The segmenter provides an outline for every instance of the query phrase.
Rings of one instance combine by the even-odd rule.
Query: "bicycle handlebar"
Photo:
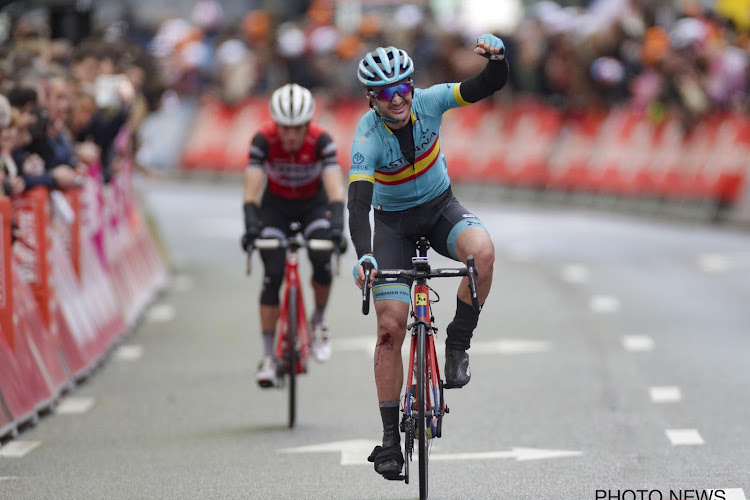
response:
[[[257,238],[248,253],[251,253],[253,247],[255,248],[263,250],[283,248],[287,248],[291,246],[301,247],[305,247],[312,250],[319,250],[324,251],[329,250],[333,250],[335,246],[332,240],[324,239],[314,239],[298,241],[292,240],[292,243],[288,240],[283,240],[276,238]]]
[[[441,277],[467,276],[467,268],[443,268],[441,269],[432,269],[428,271],[423,271],[412,269],[407,270],[405,269],[379,270],[377,275],[386,277],[406,277],[412,279],[416,279],[423,278],[427,279]]]
[[[294,238],[290,240],[282,240],[278,238],[257,238],[247,250],[247,262],[246,273],[249,277],[251,273],[251,260],[252,254],[255,249],[262,250],[285,249],[290,247],[299,248],[306,248],[317,251],[333,251],[336,255],[336,260],[334,272],[338,276],[340,267],[338,261],[340,254],[337,247],[332,240],[324,239],[314,239],[306,240],[299,238]]]
[[[427,279],[445,277],[468,276],[468,286],[470,293],[472,304],[475,312],[479,312],[480,307],[478,299],[477,285],[477,281],[478,272],[475,264],[473,255],[467,256],[467,267],[463,268],[446,268],[430,269],[429,267],[423,268],[401,269],[385,269],[377,271],[378,275],[377,280],[381,277],[405,277],[411,279]],[[363,289],[363,300],[362,311],[365,316],[369,313],[370,291],[369,283],[372,266],[370,262],[366,261],[362,264],[365,271],[365,277]]]

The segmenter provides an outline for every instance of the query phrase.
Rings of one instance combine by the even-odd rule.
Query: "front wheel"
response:
[[[417,413],[417,427],[416,432],[418,436],[419,456],[419,480],[420,500],[426,500],[428,496],[428,477],[429,445],[427,420],[429,417],[432,422],[432,417],[428,415],[427,399],[428,395],[427,390],[427,386],[429,379],[427,375],[426,356],[426,335],[424,325],[417,325],[417,373],[416,382],[418,410]]]
[[[297,361],[298,357],[297,352],[297,287],[291,286],[288,292],[288,305],[287,312],[288,316],[287,327],[287,351],[285,354],[288,369],[287,374],[289,378],[289,405],[288,422],[289,428],[294,427],[296,415],[296,381]]]

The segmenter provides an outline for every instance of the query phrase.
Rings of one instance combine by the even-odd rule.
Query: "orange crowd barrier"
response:
[[[61,396],[88,375],[135,323],[138,317],[166,283],[166,268],[135,202],[132,190],[132,163],[125,159],[114,181],[105,186],[101,184],[95,166],[81,188],[63,193],[37,187],[16,198],[0,198],[0,346],[0,438],[15,434],[23,424],[36,421],[42,413],[52,409]]]
[[[634,199],[638,198],[735,204],[741,195],[747,174],[750,151],[750,121],[747,116],[730,113],[715,113],[700,120],[687,131],[673,114],[656,121],[643,113],[626,108],[589,109],[577,114],[566,114],[530,98],[507,106],[485,102],[445,113],[441,134],[441,146],[448,159],[449,175],[456,182],[596,194]],[[247,165],[250,138],[259,127],[270,119],[265,99],[253,98],[233,107],[211,99],[203,101],[182,153],[182,167],[187,170],[240,171]],[[337,143],[342,166],[346,171],[353,137],[358,121],[367,109],[361,101],[329,101],[321,97],[317,103],[315,120],[329,131]]]

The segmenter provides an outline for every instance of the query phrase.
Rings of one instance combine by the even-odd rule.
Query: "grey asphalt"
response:
[[[743,498],[750,493],[750,433],[746,425],[750,414],[750,235],[725,228],[673,223],[558,207],[536,207],[486,199],[466,191],[462,199],[487,225],[497,249],[493,290],[484,309],[471,352],[473,380],[464,390],[445,392],[451,412],[444,420],[444,436],[432,446],[431,499],[595,499],[603,490],[620,498],[670,498],[670,490],[715,490],[713,498]],[[41,443],[22,458],[0,458],[0,499],[397,499],[418,499],[416,476],[409,485],[380,479],[369,464],[343,464],[338,448],[355,449],[358,441],[379,438],[379,419],[372,370],[373,316],[360,315],[358,296],[349,274],[356,257],[351,250],[342,258],[341,274],[335,281],[328,318],[334,339],[334,357],[326,364],[311,363],[309,372],[300,380],[297,427],[286,428],[287,393],[257,388],[252,377],[262,349],[256,316],[261,266],[256,256],[253,276],[244,276],[245,260],[238,243],[241,230],[241,180],[141,180],[138,187],[170,254],[171,285],[122,345],[142,347],[142,357],[129,361],[113,356],[67,398],[94,397],[96,405],[85,414],[51,414],[16,439]],[[443,300],[434,307],[438,325],[444,328],[452,316],[456,283],[445,280],[431,284]],[[681,400],[657,404],[649,398],[649,387],[678,387]],[[668,439],[667,430],[695,430],[703,444],[677,445]],[[521,448],[577,452],[566,456],[522,455]],[[293,453],[289,449],[340,442],[332,451]],[[646,351],[627,351],[625,340],[645,337]],[[303,258],[302,267],[306,281],[310,270]],[[442,266],[450,262],[436,257],[433,262]]]

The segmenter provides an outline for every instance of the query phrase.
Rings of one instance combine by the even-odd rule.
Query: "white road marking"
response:
[[[700,445],[705,444],[704,440],[696,429],[667,429],[665,432],[672,445]]]
[[[570,264],[562,267],[562,279],[567,282],[572,283],[583,283],[588,281],[590,277],[590,272],[588,268],[583,265],[579,264]]]
[[[476,354],[480,355],[493,354],[510,355],[545,352],[551,350],[551,343],[547,341],[528,340],[518,339],[501,339],[494,341],[474,341],[469,351],[472,355]],[[338,352],[343,352],[364,351],[371,355],[374,355],[376,343],[374,336],[363,336],[338,339],[332,340],[332,350]],[[444,342],[436,342],[436,350],[440,356],[444,355]],[[408,355],[408,337],[405,341],[405,347],[402,352],[404,355]]]
[[[652,402],[657,403],[675,403],[681,401],[682,397],[680,388],[675,386],[656,386],[649,388],[649,395]]]
[[[94,406],[96,402],[95,398],[91,397],[68,397],[61,401],[61,402],[56,409],[56,413],[61,414],[82,414],[91,410]]]
[[[578,451],[539,449],[529,448],[513,448],[508,451],[480,452],[474,453],[430,454],[430,461],[436,461],[459,460],[475,460],[494,459],[513,458],[518,461],[524,461],[579,456],[583,453]]]
[[[750,252],[736,252],[734,253],[711,253],[703,254],[698,257],[698,264],[701,270],[708,273],[718,273],[725,272],[731,269],[746,269],[750,268]]]
[[[362,439],[357,440],[339,441],[314,445],[282,449],[281,452],[288,453],[309,453],[340,452],[340,465],[368,464],[367,458],[375,446],[383,444],[382,442]]]
[[[141,358],[143,354],[143,347],[140,345],[122,345],[115,350],[114,356],[117,360],[124,361],[135,361]]]
[[[541,341],[514,339],[501,339],[496,341],[475,341],[468,352],[471,354],[500,354],[507,355],[533,353],[549,351],[551,348],[551,343],[547,341]],[[442,348],[444,351],[444,346],[442,343],[437,346],[438,352]]]
[[[653,350],[655,345],[654,340],[648,336],[637,336],[624,336],[622,339],[622,344],[625,350],[629,352],[648,352]]]
[[[620,302],[616,297],[607,295],[593,295],[589,302],[589,306],[592,311],[596,313],[612,313],[617,312],[620,308]]]
[[[177,292],[186,292],[191,291],[195,287],[193,278],[189,275],[185,274],[179,274],[173,278],[172,283],[172,289]]]
[[[146,322],[151,323],[159,323],[164,322],[171,321],[175,318],[176,314],[174,307],[168,304],[160,304],[152,307],[148,310],[145,318]]]
[[[18,477],[12,476],[10,477],[0,477],[0,481],[14,480],[18,480],[20,478]]]
[[[512,448],[511,450],[503,451],[464,453],[451,453],[447,454],[431,453],[430,460],[437,460],[446,461],[500,459],[510,458],[519,461],[523,461],[580,456],[583,452],[575,451],[525,448]],[[299,447],[283,449],[279,452],[288,453],[315,453],[336,452],[340,453],[340,465],[360,465],[369,464],[367,457],[375,446],[381,442],[361,439],[356,440],[339,441]]]
[[[27,454],[41,445],[41,441],[11,441],[1,447],[0,448],[0,457],[15,458],[19,458],[23,457]]]
[[[714,273],[723,272],[729,269],[730,265],[730,260],[726,255],[718,254],[705,254],[700,256],[699,257],[699,266],[702,271]]]
[[[725,500],[747,500],[742,488],[725,488],[723,490],[725,494]],[[711,491],[717,491],[716,489]]]

